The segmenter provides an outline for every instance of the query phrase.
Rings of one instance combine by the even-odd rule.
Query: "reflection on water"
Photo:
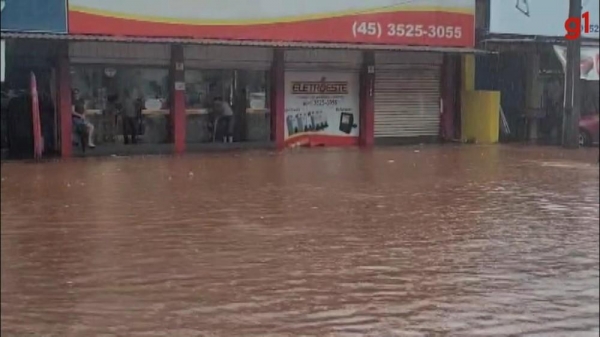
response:
[[[2,329],[3,335],[98,336],[466,336],[578,336],[599,335],[598,169],[596,149],[568,152],[555,148],[465,147],[384,148],[371,151],[349,150],[319,150],[282,153],[254,153],[172,157],[89,159],[39,165],[16,163],[2,165],[1,214],[1,289]]]

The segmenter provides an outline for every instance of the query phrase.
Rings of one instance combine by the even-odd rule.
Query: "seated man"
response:
[[[87,131],[88,139],[88,146],[93,149],[95,146],[93,139],[94,126],[85,118],[85,105],[83,100],[79,96],[79,92],[78,88],[73,90],[72,100],[73,108],[72,115],[73,127],[76,132],[82,132],[78,130],[83,130]]]

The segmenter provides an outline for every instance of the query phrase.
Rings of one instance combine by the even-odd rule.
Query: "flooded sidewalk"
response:
[[[369,151],[354,149],[320,149],[282,152],[251,152],[170,157],[92,158],[42,164],[12,163],[2,164],[1,207],[1,336],[228,336],[599,336],[599,176],[597,148],[572,151],[549,147],[461,146],[379,148]]]

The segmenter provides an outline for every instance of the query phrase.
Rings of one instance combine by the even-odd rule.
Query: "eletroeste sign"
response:
[[[158,1],[154,0],[69,0],[69,32],[75,34],[90,34],[218,39],[278,41],[360,43],[470,47],[474,45],[475,0],[413,0],[409,1],[387,0],[222,0],[205,0],[201,1],[181,0]]]
[[[569,0],[490,0],[490,25],[489,29],[490,33],[499,34],[509,34],[534,36],[565,37],[565,22],[569,16]],[[582,37],[599,39],[599,0],[582,0],[582,13],[590,12],[589,32],[586,33],[584,27],[582,27]]]
[[[1,0],[1,30],[13,32],[32,32],[55,33],[67,33],[67,9],[66,0]]]
[[[358,127],[359,119],[359,93],[358,74],[354,73],[322,72],[288,72],[284,75],[286,79],[285,100],[285,145],[291,147],[297,146],[326,145],[350,145],[358,143],[359,131]]]

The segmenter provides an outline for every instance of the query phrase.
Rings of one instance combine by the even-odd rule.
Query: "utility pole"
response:
[[[579,148],[579,125],[581,104],[580,81],[580,60],[581,38],[571,40],[567,40],[567,48],[565,76],[565,86],[562,142],[564,147],[569,148]],[[581,0],[569,0],[569,17],[581,18],[582,14],[582,5]]]

